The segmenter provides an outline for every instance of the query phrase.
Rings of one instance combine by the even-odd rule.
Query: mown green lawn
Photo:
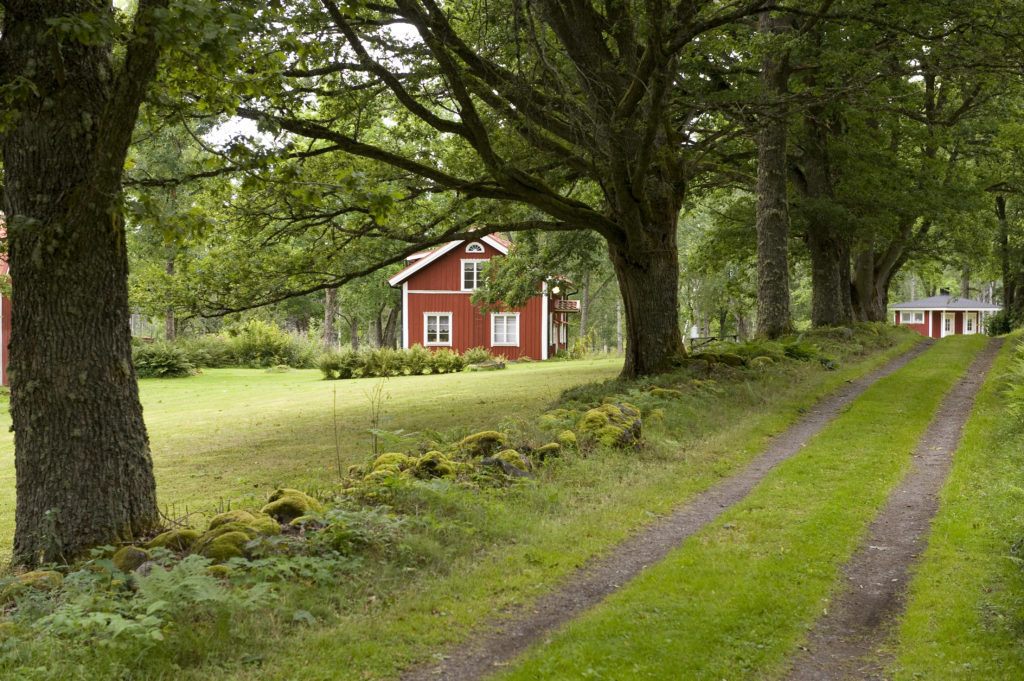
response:
[[[460,429],[467,431],[540,412],[569,387],[615,377],[621,369],[621,359],[515,364],[504,370],[426,376],[324,381],[317,370],[300,370],[278,373],[247,369],[208,369],[198,376],[181,379],[141,379],[140,392],[150,436],[160,503],[172,517],[188,511],[206,511],[250,497],[263,500],[268,490],[280,484],[316,489],[336,482],[339,465],[334,442],[339,444],[341,470],[371,456],[371,406],[374,391],[380,386],[382,414],[378,428],[388,430]],[[10,419],[5,408],[0,417],[0,556],[9,553],[14,529],[15,475]]]

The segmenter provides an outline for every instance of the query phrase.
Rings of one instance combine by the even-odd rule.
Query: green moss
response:
[[[364,477],[368,472],[365,465],[359,464],[354,464],[347,467],[346,476],[352,478],[360,478]]]
[[[261,514],[256,516],[249,526],[253,528],[262,535],[267,536],[271,536],[279,534],[281,530],[279,522],[273,517],[269,515]]]
[[[402,471],[396,466],[384,466],[374,470],[364,477],[364,482],[371,483],[380,482],[384,480],[399,476]]]
[[[48,591],[59,587],[63,580],[63,576],[58,572],[50,570],[40,570],[23,573],[17,577],[15,581],[6,587],[0,594],[0,603],[8,602],[27,589],[34,589],[42,591]]]
[[[181,529],[173,529],[156,536],[147,544],[147,548],[165,548],[172,551],[186,551],[199,537],[201,532],[188,528]]]
[[[441,452],[435,450],[428,452],[418,459],[416,464],[415,471],[416,477],[422,478],[453,477],[456,472],[455,467],[450,459]]]
[[[209,523],[208,529],[214,529],[219,526],[230,523],[234,523],[238,522],[248,524],[254,520],[254,514],[247,510],[235,509],[237,510],[228,511],[214,516]]]
[[[287,523],[297,517],[313,512],[321,512],[323,508],[319,501],[298,490],[286,488],[281,488],[272,493],[269,499],[269,503],[262,508],[260,512],[270,515],[280,523]]]
[[[682,397],[683,392],[673,389],[665,389],[656,387],[649,391],[652,396],[664,398],[677,398]]]
[[[234,557],[241,557],[245,556],[244,545],[253,538],[245,531],[230,531],[215,537],[205,544],[198,553],[217,562],[222,562]]]
[[[371,470],[376,470],[379,468],[396,466],[401,470],[405,470],[416,466],[417,459],[402,453],[383,453],[372,463]]]
[[[225,565],[211,565],[205,568],[205,573],[216,578],[228,578],[234,571],[234,569]]]
[[[768,356],[757,356],[748,361],[748,367],[762,369],[772,365],[776,362],[774,359]]]
[[[504,443],[505,437],[502,433],[495,431],[483,431],[468,436],[457,443],[458,450],[466,455],[473,457],[487,456],[497,449]]]
[[[722,353],[718,355],[718,361],[729,366],[742,366],[745,364],[745,360],[740,355],[732,353]]]
[[[588,411],[577,425],[577,432],[580,438],[592,441],[605,446],[623,448],[634,446],[640,442],[642,426],[639,409],[628,403],[607,403]]]
[[[564,448],[576,448],[578,441],[575,432],[571,430],[564,430],[558,434],[558,441]]]
[[[558,443],[548,443],[534,450],[533,454],[536,459],[540,461],[544,461],[548,458],[557,456],[561,453],[562,445]]]
[[[124,546],[114,553],[112,560],[116,568],[125,573],[133,571],[141,565],[151,559],[151,555],[148,550],[133,546]]]
[[[524,471],[528,471],[533,469],[529,459],[521,455],[517,450],[511,449],[505,449],[493,455],[496,458],[512,465]]]

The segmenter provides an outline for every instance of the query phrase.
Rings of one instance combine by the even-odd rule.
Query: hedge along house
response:
[[[975,334],[984,332],[986,318],[1002,309],[999,305],[944,294],[919,300],[890,305],[889,309],[894,313],[894,324],[902,326],[906,326],[926,336],[938,338],[956,334]]]
[[[475,239],[451,241],[435,249],[416,253],[407,258],[408,265],[388,280],[389,284],[402,289],[402,348],[419,344],[429,349],[447,348],[460,353],[474,347],[484,347],[493,355],[513,359],[523,358],[547,359],[567,344],[568,313],[579,311],[579,301],[567,300],[557,285],[549,290],[546,284],[538,284],[538,295],[530,299],[523,307],[486,312],[470,301],[473,292],[482,282],[483,267],[491,259],[507,255],[513,244],[495,233]]]

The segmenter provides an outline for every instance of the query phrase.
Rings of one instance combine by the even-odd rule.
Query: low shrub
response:
[[[443,348],[434,352],[431,363],[434,372],[439,373],[452,373],[460,371],[465,367],[466,363],[464,359],[451,349]]]
[[[175,345],[184,351],[190,362],[197,367],[204,368],[219,368],[233,366],[235,361],[231,346],[226,338],[219,335],[206,334],[199,336],[175,340]]]
[[[316,364],[316,358],[320,355],[318,344],[302,336],[290,334],[275,324],[254,319],[227,332],[227,342],[236,365],[253,368],[264,368],[284,364],[296,368],[311,367]]]
[[[494,358],[488,350],[482,347],[478,346],[465,351],[462,356],[467,364],[476,364],[490,361],[494,359]]]
[[[155,341],[151,342],[134,342],[132,349],[132,358],[139,378],[167,378],[188,376],[195,373],[195,367],[189,360],[184,350],[167,341]]]
[[[405,352],[405,368],[410,375],[420,375],[432,372],[432,353],[419,344],[415,344]]]

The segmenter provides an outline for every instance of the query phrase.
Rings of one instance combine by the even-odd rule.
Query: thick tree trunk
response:
[[[1006,201],[1004,195],[996,195],[996,211],[999,227],[999,246],[1001,270],[1003,281],[1003,307],[1012,315],[1017,316],[1020,293],[1021,276],[1013,266],[1013,257],[1009,240],[1009,225],[1006,210]]]
[[[338,335],[335,323],[338,314],[337,295],[337,288],[328,288],[325,292],[324,325],[323,326],[323,342],[325,349],[332,350],[336,348],[338,343]]]
[[[788,108],[784,97],[787,87],[788,75],[787,58],[776,55],[765,59],[762,74],[764,93],[757,137],[757,154],[758,160],[756,221],[758,262],[757,269],[757,336],[767,338],[775,338],[790,332],[792,328],[789,293],[788,248],[789,222],[786,171]],[[763,33],[779,32],[780,28],[767,11],[759,17],[758,30]]]
[[[119,205],[122,167],[144,90],[155,70],[157,47],[152,43],[130,43],[123,68],[114,60],[110,46],[87,46],[57,39],[46,19],[97,10],[95,1],[5,2],[0,57],[8,77],[26,73],[34,83],[33,93],[17,104],[22,114],[1,138],[10,269],[13,283],[10,363],[17,497],[14,560],[29,565],[72,558],[92,546],[130,538],[155,524],[158,519],[152,463],[131,359],[125,233]],[[156,3],[142,1],[143,10]]]
[[[970,298],[970,266],[964,265],[961,276],[960,296],[964,298]]]
[[[834,186],[829,148],[829,132],[827,114],[822,106],[814,106],[804,116],[802,147],[801,182],[796,182],[805,198],[804,211],[807,222],[807,245],[811,261],[812,302],[811,319],[813,326],[842,326],[850,323],[853,317],[850,283],[850,243],[844,225],[837,222],[836,211],[827,209],[834,206]]]
[[[629,377],[662,373],[672,368],[674,359],[684,351],[678,323],[678,285],[679,273],[675,223],[668,229],[648,230],[646,236],[651,241],[643,247],[635,244],[628,250],[609,244],[610,255],[622,295],[626,330],[625,361],[622,376]]]
[[[349,326],[349,343],[352,350],[358,350],[360,342],[359,339],[359,321],[357,317],[341,315]]]

